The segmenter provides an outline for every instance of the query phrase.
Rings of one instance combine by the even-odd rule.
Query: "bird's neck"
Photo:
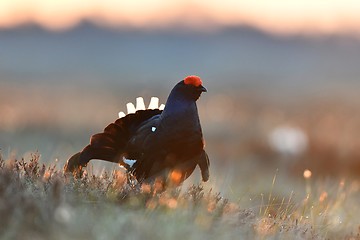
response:
[[[180,126],[189,129],[198,127],[200,124],[197,107],[196,102],[193,100],[184,98],[171,94],[168,99],[164,109],[161,115],[161,121],[164,125],[169,126]]]
[[[169,118],[178,118],[189,117],[189,115],[192,115],[198,117],[197,107],[195,102],[193,101],[173,100],[175,101],[167,102],[167,103],[164,110],[162,114],[162,118],[164,119]]]

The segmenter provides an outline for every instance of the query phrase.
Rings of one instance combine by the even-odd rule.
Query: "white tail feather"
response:
[[[130,102],[126,104],[127,108],[127,113],[129,114],[137,112],[136,111],[136,109],[133,103]]]
[[[149,104],[148,109],[157,109],[159,105],[159,98],[155,97],[151,97],[150,103]]]
[[[125,117],[127,115],[123,112],[121,110],[118,114],[119,118]]]
[[[142,97],[138,97],[137,99],[136,97],[136,111],[140,110],[144,110],[146,109],[145,106],[144,99]]]
[[[135,113],[136,111],[141,110],[146,110],[146,109],[143,97],[137,97],[136,100],[136,108],[134,104],[130,102],[126,104],[127,110],[127,114]],[[151,99],[147,109],[155,109],[164,110],[165,106],[166,105],[162,104],[159,107],[159,98],[157,97],[151,97]],[[123,112],[121,110],[118,114],[119,118],[125,117],[127,115]]]

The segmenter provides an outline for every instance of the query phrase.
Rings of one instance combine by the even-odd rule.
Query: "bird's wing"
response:
[[[144,152],[144,150],[149,143],[153,141],[154,141],[154,136],[156,135],[158,126],[160,119],[160,114],[157,114],[146,120],[141,123],[136,129],[131,136],[128,142],[127,149],[128,156],[130,159],[134,159],[139,160]]]

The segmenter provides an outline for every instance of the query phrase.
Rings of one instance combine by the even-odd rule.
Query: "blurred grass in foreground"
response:
[[[0,239],[185,239],[328,239],[360,239],[359,182],[342,180],[336,183],[317,180],[312,180],[310,171],[304,171],[304,183],[297,187],[286,196],[278,195],[278,172],[271,178],[264,176],[261,182],[249,183],[254,194],[244,193],[234,199],[229,199],[220,192],[213,192],[211,183],[180,188],[170,188],[164,191],[155,183],[141,185],[119,170],[93,175],[91,168],[78,177],[63,175],[61,167],[55,162],[46,165],[39,163],[39,154],[34,152],[29,159],[17,161],[0,159]],[[244,204],[245,199],[253,198],[258,199],[250,204]],[[266,185],[268,193],[258,191]],[[216,179],[223,176],[212,176]],[[233,185],[232,188],[236,189],[238,185]]]

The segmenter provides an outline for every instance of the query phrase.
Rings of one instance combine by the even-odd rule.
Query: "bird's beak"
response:
[[[201,91],[202,92],[207,92],[207,90],[204,86],[200,85],[199,88]]]

